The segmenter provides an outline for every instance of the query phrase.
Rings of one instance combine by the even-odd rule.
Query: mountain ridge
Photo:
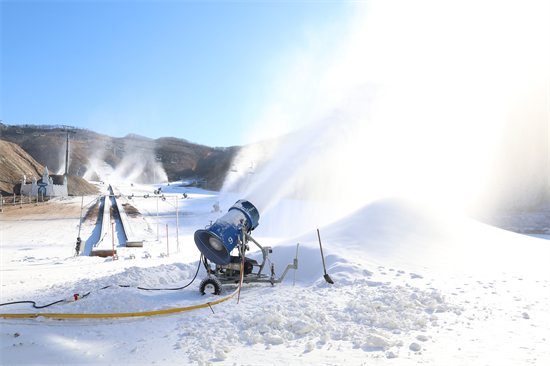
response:
[[[124,172],[137,182],[152,183],[156,180],[163,179],[170,181],[193,178],[206,181],[206,188],[213,190],[220,190],[232,160],[240,147],[236,146],[220,148],[215,148],[190,142],[182,138],[168,137],[153,139],[131,133],[119,138],[97,133],[88,129],[75,128],[70,130],[69,149],[69,163],[68,174],[74,176],[85,177],[89,180],[98,180],[98,174],[93,170],[94,162],[103,161]],[[0,124],[0,140],[12,143],[18,146],[42,166],[47,166],[52,173],[65,174],[65,160],[67,133],[61,126],[37,126],[33,125],[13,126]],[[9,178],[9,184],[16,185],[22,179]],[[11,192],[6,185],[4,192]]]

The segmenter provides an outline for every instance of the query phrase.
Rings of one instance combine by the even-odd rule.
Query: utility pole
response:
[[[74,127],[68,126],[63,125],[63,129],[60,130],[63,132],[67,132],[66,149],[66,156],[65,169],[65,173],[63,174],[67,175],[70,173],[68,172],[69,166],[69,136],[71,133],[76,134],[75,130],[74,132]]]

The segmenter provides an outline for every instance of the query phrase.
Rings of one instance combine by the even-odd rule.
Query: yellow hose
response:
[[[239,291],[237,290],[230,295],[222,299],[212,302],[188,307],[163,310],[142,312],[126,313],[102,314],[74,314],[52,313],[32,313],[10,314],[0,314],[0,318],[35,318],[40,316],[52,318],[108,318],[129,317],[150,316],[174,313],[194,310],[221,303],[233,297]]]

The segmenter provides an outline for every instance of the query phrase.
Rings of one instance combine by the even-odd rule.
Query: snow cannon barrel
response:
[[[259,212],[253,204],[246,200],[239,200],[230,208],[226,214],[205,230],[197,230],[194,235],[195,244],[203,255],[213,263],[221,265],[226,265],[231,262],[230,253],[237,245],[239,240],[243,241],[242,235],[242,231],[249,232],[257,227],[259,223]]]

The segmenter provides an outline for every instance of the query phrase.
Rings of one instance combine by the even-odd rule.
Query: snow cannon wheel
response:
[[[221,282],[215,277],[209,277],[202,280],[199,286],[199,290],[201,294],[201,295],[205,295],[206,293],[210,294],[219,295],[221,294],[222,286]]]
[[[253,269],[253,264],[250,262],[245,262],[244,267],[244,274],[247,275],[252,273]]]

